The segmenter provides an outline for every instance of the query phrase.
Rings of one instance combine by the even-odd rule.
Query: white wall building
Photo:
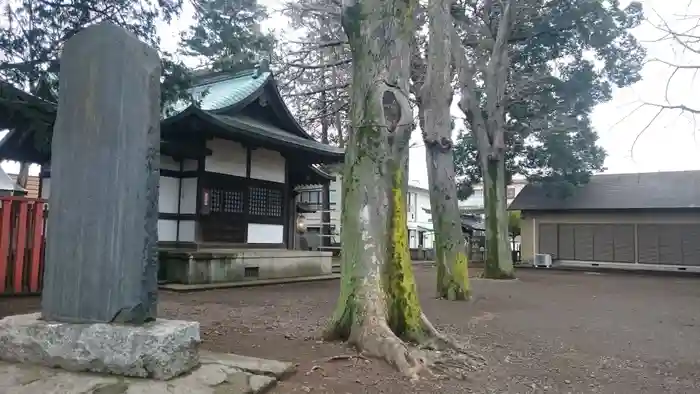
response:
[[[484,193],[483,184],[478,184],[473,187],[474,190],[471,196],[464,200],[459,200],[459,207],[462,212],[483,213],[484,209]],[[507,200],[507,205],[509,205],[522,190],[528,182],[523,179],[514,179],[511,184],[507,186],[506,196]]]
[[[432,218],[430,213],[430,205],[429,190],[415,185],[409,185],[407,196],[407,224],[409,232],[409,248],[416,248],[431,249],[433,245],[433,233]],[[304,186],[297,188],[297,202],[306,204],[317,212],[304,214],[307,229],[306,240],[310,248],[319,247],[322,222],[322,188],[319,184],[312,186]],[[342,181],[339,175],[336,175],[336,179],[330,183],[330,210],[331,244],[337,245],[340,241],[342,194]]]

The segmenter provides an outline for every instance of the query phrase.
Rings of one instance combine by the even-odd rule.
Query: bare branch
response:
[[[298,93],[294,93],[289,95],[291,97],[305,96],[309,96],[322,93],[322,92],[335,90],[342,89],[349,87],[349,83],[342,83],[335,85],[331,85],[310,90],[311,91],[306,91]]]
[[[468,63],[464,47],[462,45],[456,30],[452,27],[452,54],[460,85],[460,93],[461,97],[458,105],[471,125],[480,146],[486,146],[490,147],[486,129],[486,124],[476,96],[477,88],[474,79],[476,73],[473,66]]]
[[[352,59],[343,59],[337,61],[320,64],[313,64],[291,63],[287,63],[288,66],[295,68],[307,69],[311,70],[316,69],[326,69],[342,65],[350,64],[352,61]]]

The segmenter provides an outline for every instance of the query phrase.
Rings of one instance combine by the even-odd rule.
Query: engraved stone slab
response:
[[[156,318],[157,272],[157,236],[160,123],[160,62],[157,52],[120,27],[109,23],[102,23],[86,28],[66,42],[61,58],[58,111],[52,140],[50,212],[48,223],[42,306],[43,317],[48,320],[81,323],[112,322],[140,324]]]
[[[136,377],[149,377],[154,379],[165,380],[176,377],[197,367],[200,362],[198,348],[200,342],[199,323],[195,322],[159,319],[141,326],[98,323],[58,323],[41,320],[39,312],[32,314],[10,316],[0,320],[0,359],[5,361],[35,364],[50,367],[57,367],[74,372],[86,371]]]

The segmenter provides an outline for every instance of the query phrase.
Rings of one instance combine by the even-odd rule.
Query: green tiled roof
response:
[[[193,97],[199,101],[199,106],[202,110],[209,111],[213,111],[225,108],[234,105],[250,96],[263,86],[267,81],[270,76],[270,72],[263,72],[257,75],[255,70],[250,70],[237,73],[233,75],[228,74],[224,74],[209,78],[204,79],[198,82],[191,90]],[[172,106],[176,113],[184,110],[191,104],[185,101],[181,101]]]

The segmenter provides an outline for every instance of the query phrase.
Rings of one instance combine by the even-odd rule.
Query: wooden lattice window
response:
[[[223,212],[228,213],[243,213],[244,209],[244,197],[242,191],[236,191],[228,190],[223,192]]]
[[[270,189],[268,192],[268,216],[277,217],[281,217],[282,215],[283,197],[281,191],[279,190]]]
[[[215,188],[210,190],[211,196],[211,211],[219,213],[244,213],[244,193],[239,190],[228,190]]]
[[[214,212],[222,212],[222,190],[220,189],[212,189],[210,190],[211,200],[211,211]]]
[[[257,216],[278,217],[282,217],[283,196],[280,190],[261,187],[250,187],[249,192],[249,214]]]

